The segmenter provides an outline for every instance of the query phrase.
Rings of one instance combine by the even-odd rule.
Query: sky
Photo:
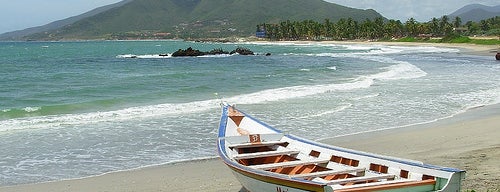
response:
[[[120,0],[0,0],[0,34],[6,32],[44,25],[49,23],[55,21],[78,15],[99,7],[122,1]]]
[[[78,15],[98,7],[118,2],[122,0],[0,0],[0,34],[6,32],[44,25],[49,23],[55,21]],[[449,14],[468,4],[478,3],[489,6],[500,5],[500,0],[326,0],[324,1],[335,3],[346,6],[363,9],[374,9],[388,19],[395,19],[404,22],[411,18],[413,18],[420,22],[426,22],[430,20],[434,17],[439,18],[444,15]]]
[[[404,23],[410,18],[414,18],[419,22],[425,22],[430,21],[433,17],[440,18],[444,15],[448,15],[465,6],[471,4],[481,4],[489,6],[493,6],[500,5],[500,0],[324,0],[326,1],[350,7],[364,9],[374,9],[388,19],[392,19],[399,20]]]

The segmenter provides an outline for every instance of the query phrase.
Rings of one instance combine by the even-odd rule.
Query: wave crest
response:
[[[79,114],[64,114],[30,117],[17,118],[0,121],[0,131],[57,127],[69,125],[76,125],[109,121],[123,121],[131,119],[140,118],[156,117],[164,115],[174,115],[201,112],[218,107],[219,100],[215,99],[176,104],[170,103],[146,106],[133,107],[112,111],[83,113]],[[370,88],[375,82],[375,80],[392,80],[418,78],[426,75],[426,73],[417,67],[407,62],[397,61],[389,58],[372,56],[366,58],[380,62],[392,63],[395,64],[385,68],[383,72],[370,75],[364,75],[346,82],[342,83],[311,85],[302,85],[287,87],[269,89],[247,94],[237,95],[223,99],[227,102],[241,104],[254,104],[284,100],[305,97],[320,94],[339,91],[345,91]],[[36,111],[36,108],[27,108],[26,111]]]

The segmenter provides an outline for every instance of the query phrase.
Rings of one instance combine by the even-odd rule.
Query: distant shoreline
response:
[[[500,45],[487,45],[464,43],[439,43],[417,42],[407,42],[385,41],[372,41],[360,40],[338,41],[306,41],[302,40],[292,41],[277,41],[261,40],[254,38],[218,38],[216,39],[197,39],[193,40],[175,39],[145,39],[123,40],[115,40],[95,39],[91,40],[77,39],[70,40],[48,41],[0,41],[1,42],[35,42],[40,43],[47,42],[45,43],[66,42],[93,42],[108,41],[125,42],[129,41],[132,42],[136,41],[151,42],[186,41],[187,42],[198,42],[202,43],[206,42],[219,43],[277,43],[304,44],[308,44],[312,43],[323,44],[337,44],[341,45],[344,44],[348,45],[350,44],[373,45],[402,46],[425,46],[442,47],[455,48],[460,49],[460,54],[467,54],[481,56],[492,56],[494,57],[497,52],[500,52]]]
[[[328,44],[351,45],[355,44],[362,45],[375,45],[398,46],[419,46],[440,47],[455,48],[460,50],[459,54],[467,54],[481,56],[491,56],[494,58],[495,54],[500,51],[500,45],[483,45],[463,43],[436,43],[414,42],[401,42],[379,41],[247,41],[250,42],[255,42],[278,43],[303,44],[317,43],[318,44]]]

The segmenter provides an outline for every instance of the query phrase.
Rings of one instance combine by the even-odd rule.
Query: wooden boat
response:
[[[222,160],[232,171],[244,188],[252,192],[338,191],[436,191],[460,191],[461,182],[465,176],[465,171],[425,164],[420,162],[384,156],[327,145],[284,133],[252,117],[228,104],[223,103],[218,138],[218,152]]]

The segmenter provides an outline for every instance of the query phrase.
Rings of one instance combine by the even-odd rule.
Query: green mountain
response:
[[[461,18],[463,23],[465,23],[469,21],[479,22],[482,20],[484,20],[495,17],[500,15],[500,5],[494,6],[487,6],[479,4],[471,4],[461,8],[449,15],[451,17],[449,18],[459,17]]]
[[[29,39],[48,40],[73,39],[100,39],[104,38],[113,39],[140,38],[190,38],[213,37],[244,36],[249,36],[255,33],[257,25],[263,23],[277,23],[288,20],[304,20],[308,19],[322,22],[326,19],[335,22],[342,18],[352,18],[359,21],[367,19],[374,19],[382,16],[374,10],[363,10],[351,8],[319,0],[133,0],[123,5],[75,22],[58,29],[28,36]]]

